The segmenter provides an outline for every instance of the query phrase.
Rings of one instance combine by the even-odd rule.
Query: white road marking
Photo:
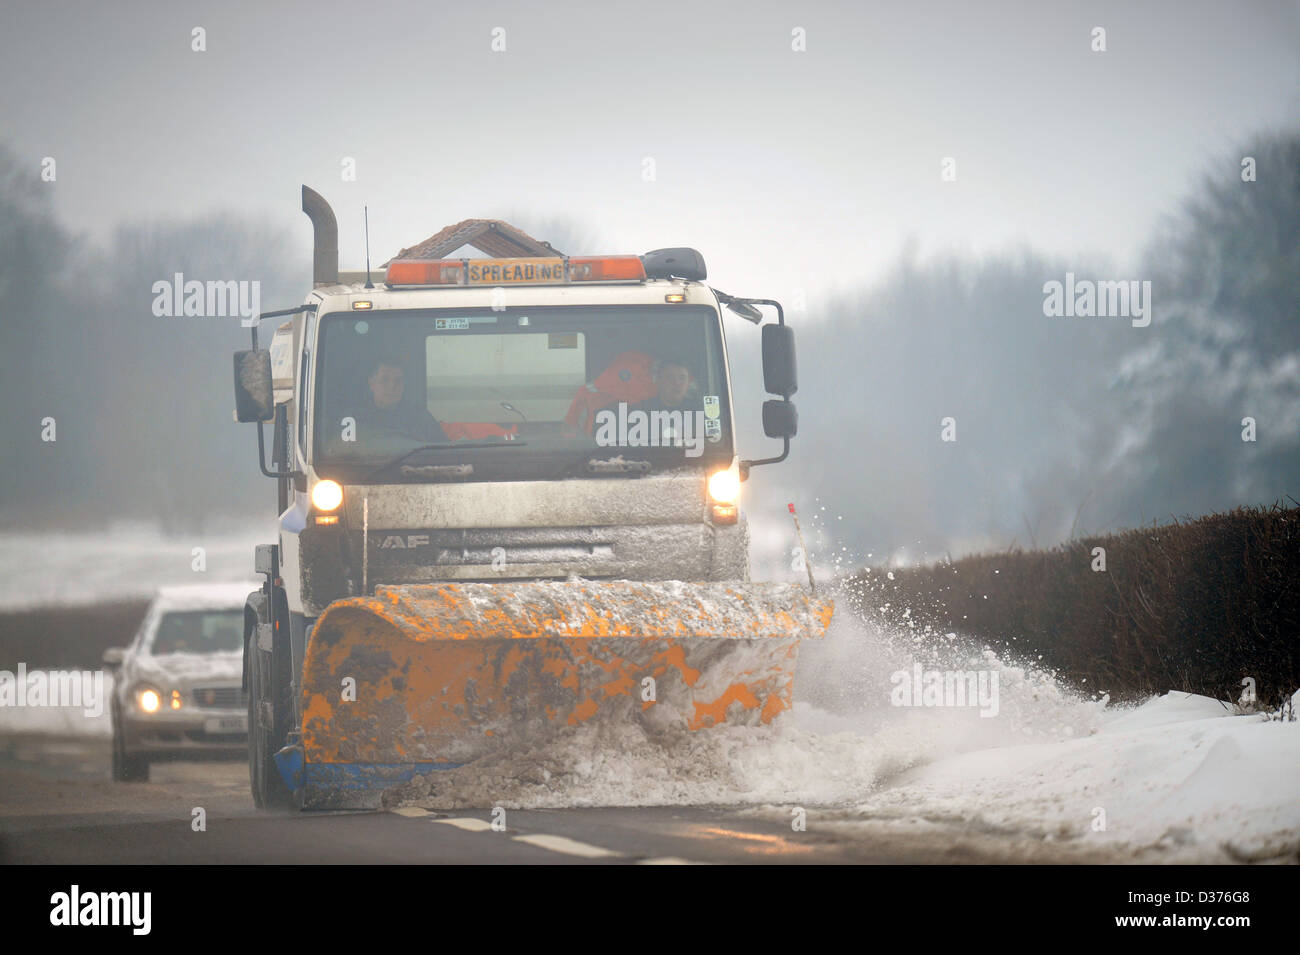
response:
[[[587,858],[621,857],[622,853],[561,836],[539,833],[513,836],[513,840],[554,852]],[[430,821],[449,825],[465,831],[476,832],[490,831],[493,825],[487,820],[468,817],[454,818],[435,818]],[[432,815],[429,811],[418,807],[402,807],[389,811],[407,818],[420,818]],[[670,865],[687,865],[696,863],[675,857],[661,857],[644,860],[639,864]]]
[[[434,819],[433,822],[450,825],[466,831],[479,832],[491,830],[491,823],[485,820],[467,817],[463,818]]]
[[[678,857],[659,857],[641,860],[636,864],[641,865],[693,865],[702,864]]]
[[[616,857],[622,854],[607,849],[570,839],[566,837],[544,834],[532,834],[513,837],[514,841],[518,841],[551,851],[588,858],[609,857]]]

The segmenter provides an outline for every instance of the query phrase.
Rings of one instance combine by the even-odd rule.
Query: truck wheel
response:
[[[148,758],[138,755],[127,755],[124,736],[121,724],[121,717],[115,705],[112,710],[112,726],[113,730],[112,747],[112,779],[117,782],[148,782],[150,766]]]
[[[293,795],[286,785],[274,761],[274,754],[285,745],[287,734],[284,701],[276,698],[287,694],[273,693],[273,654],[254,648],[250,655],[248,704],[250,784],[256,808],[270,810],[294,807]]]

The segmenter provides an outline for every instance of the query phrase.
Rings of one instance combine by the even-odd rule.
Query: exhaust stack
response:
[[[317,192],[303,184],[302,189],[302,210],[311,220],[313,227],[313,279],[314,287],[333,285],[339,282],[338,263],[338,230],[335,216],[328,202]]]

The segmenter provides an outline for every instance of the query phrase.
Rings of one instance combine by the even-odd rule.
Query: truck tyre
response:
[[[150,765],[146,757],[139,755],[130,755],[126,752],[125,741],[120,712],[115,703],[112,709],[112,779],[116,782],[148,782]]]
[[[288,659],[288,635],[286,630],[281,640],[278,636],[272,653],[257,648],[255,632],[251,638],[248,704],[250,786],[256,808],[270,810],[293,808],[296,802],[275,763],[274,756],[286,743],[292,708]]]

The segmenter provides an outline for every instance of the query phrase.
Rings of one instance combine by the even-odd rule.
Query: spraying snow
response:
[[[911,656],[854,621],[838,617],[822,646],[810,641],[801,650],[793,711],[768,727],[726,726],[703,732],[644,732],[637,720],[566,727],[539,746],[533,741],[453,771],[433,774],[403,791],[400,798],[427,806],[477,805],[485,801],[535,808],[575,805],[628,805],[768,803],[793,801],[821,805],[849,805],[882,781],[912,766],[949,754],[1040,739],[1064,739],[1089,733],[1100,723],[1103,704],[1073,699],[1042,674],[1002,665],[989,653],[963,659],[1000,668],[1003,718],[987,721],[975,710],[933,710],[891,707],[889,672],[913,665]]]
[[[812,641],[801,650],[795,709],[768,727],[729,726],[648,736],[635,721],[566,727],[547,740],[500,752],[455,770],[428,774],[389,794],[391,803],[447,811],[473,806],[560,808],[577,806],[742,805],[789,820],[791,807],[805,807],[809,823],[863,836],[883,825],[999,833],[1003,839],[1102,850],[1151,850],[1158,860],[1268,858],[1300,850],[1300,723],[1271,721],[1265,716],[1234,716],[1226,703],[1173,693],[1137,707],[1119,708],[1069,691],[1050,674],[1012,662],[954,636],[866,625],[843,613],[820,645]],[[983,717],[977,705],[952,705],[941,695],[900,705],[899,686],[921,669],[925,673],[996,673],[997,713]]]

